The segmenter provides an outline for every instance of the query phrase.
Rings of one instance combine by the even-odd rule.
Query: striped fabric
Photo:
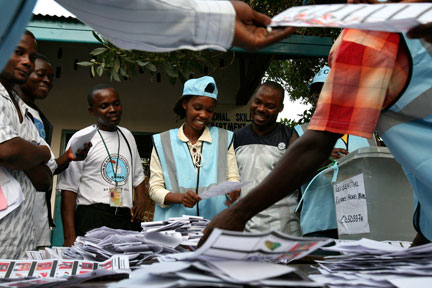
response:
[[[195,50],[208,49],[225,50],[230,47],[233,39],[234,30],[235,12],[233,7],[229,1],[178,0],[75,0],[55,0],[78,18],[120,48],[160,52],[166,52],[178,49],[186,49]]]
[[[400,45],[400,35],[395,33],[382,32],[351,29],[345,29],[339,37],[331,50],[329,60],[331,70],[320,95],[315,113],[309,125],[310,130],[327,131],[340,134],[350,134],[370,138],[377,124],[381,110],[398,97],[408,78],[409,68],[408,53],[404,45]]]
[[[34,228],[32,218],[33,207],[36,191],[30,180],[23,171],[17,170],[8,170],[13,177],[20,183],[25,199],[21,205],[9,214],[0,220],[0,259],[22,259],[25,255],[25,250],[30,250],[35,248],[34,237]],[[21,137],[26,140],[39,142],[39,135],[31,120],[25,117],[22,123],[20,123],[15,107],[8,93],[0,83],[0,144],[15,137]],[[16,95],[12,95],[18,102],[23,101]]]

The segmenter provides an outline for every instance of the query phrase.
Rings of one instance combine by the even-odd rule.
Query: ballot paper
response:
[[[292,7],[277,15],[272,20],[270,26],[321,27],[348,28],[354,28],[366,30],[370,30],[394,32],[404,32],[415,26],[432,21],[432,3],[390,3],[388,4],[346,4],[316,5]]]
[[[230,192],[237,190],[246,185],[251,183],[253,181],[237,182],[230,182],[226,181],[214,186],[213,186],[209,189],[203,192],[200,196],[201,199],[207,199],[216,196],[220,195],[224,195]]]
[[[24,194],[22,192],[21,187],[18,181],[4,168],[0,166],[0,219],[4,218],[4,217],[17,208],[21,205],[25,198]]]
[[[69,142],[67,149],[70,147],[72,148],[72,152],[75,158],[78,150],[79,149],[83,149],[85,143],[91,142],[91,140],[94,136],[97,131],[97,129],[95,125],[86,128],[79,131],[73,135]]]
[[[219,259],[261,261],[271,261],[275,262],[288,263],[293,260],[301,258],[309,254],[319,248],[333,241],[334,240],[323,238],[307,238],[290,236],[279,231],[275,231],[259,233],[252,233],[223,230],[216,228],[212,232],[204,244],[199,248],[193,252],[189,252],[167,255],[160,258],[162,261],[183,260],[194,260]]]
[[[318,270],[322,275],[310,275],[312,279],[321,283],[327,284],[331,287],[395,287],[403,288],[408,287],[432,287],[432,283],[430,275],[432,274],[432,244],[428,244],[410,248],[403,248],[398,245],[391,245],[367,239],[360,239],[362,240],[343,243],[339,243],[333,247],[324,248],[330,251],[348,252],[347,256],[340,256],[326,257],[326,259],[321,261],[316,261],[319,265]]]
[[[209,220],[199,216],[194,216],[184,215],[181,217],[175,217],[169,218],[164,221],[144,222],[141,224],[144,233],[154,233],[156,232],[170,236],[175,238],[181,240],[178,244],[186,246],[196,247],[198,243],[203,234],[203,231],[209,222]],[[155,236],[158,237],[157,234],[147,234],[147,238]]]
[[[263,262],[236,261],[231,260],[227,261],[210,261],[202,262],[196,261],[192,262],[186,261],[155,263],[149,266],[144,267],[131,273],[130,278],[108,286],[113,288],[126,287],[189,287],[196,286],[203,287],[244,287],[243,285],[250,287],[261,287],[265,286],[270,287],[323,287],[323,284],[311,281],[310,279],[300,273],[296,272],[295,268],[285,265]]]
[[[128,256],[116,255],[102,262],[98,262],[82,260],[51,259],[47,260],[18,260],[0,259],[0,278],[10,279],[11,278],[24,278],[28,277],[45,278],[55,278],[66,277],[74,275],[83,274],[99,269],[114,271],[125,273],[130,273]]]
[[[365,238],[363,238],[357,241],[353,241],[343,242],[331,247],[323,247],[322,250],[337,252],[349,252],[353,254],[382,254],[385,252],[391,252],[404,251],[407,249],[401,246],[396,246],[385,242],[377,241]]]
[[[79,284],[86,281],[93,280],[104,281],[108,281],[121,280],[129,277],[129,273],[113,271],[113,270],[96,269],[88,273],[62,277],[52,277],[28,279],[7,279],[0,279],[0,287],[38,287],[42,288],[51,287],[75,287]]]

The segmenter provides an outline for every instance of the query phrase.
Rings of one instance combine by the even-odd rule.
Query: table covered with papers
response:
[[[275,231],[263,233],[245,233],[215,229],[202,247],[196,249],[196,245],[208,221],[199,217],[185,217],[165,221],[142,223],[143,231],[139,232],[113,229],[103,227],[90,231],[83,237],[78,237],[73,247],[48,248],[43,251],[28,251],[28,260],[0,260],[0,287],[64,287],[68,285],[75,285],[89,279],[105,279],[104,287],[282,287],[432,287],[432,280],[430,276],[432,267],[432,244],[413,248],[407,248],[407,243],[397,242],[391,244],[365,239],[358,241],[339,241],[335,246],[327,247],[333,240],[322,238],[312,238],[294,237]],[[312,253],[318,249],[327,250],[340,256],[329,256],[314,263],[300,265],[309,269],[297,269],[299,265],[288,265],[293,261]],[[315,271],[306,274],[304,270]]]

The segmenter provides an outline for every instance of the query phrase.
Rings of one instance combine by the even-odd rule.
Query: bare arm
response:
[[[165,197],[164,205],[175,204],[181,204],[185,206],[186,207],[191,208],[202,199],[192,190],[188,190],[185,194],[181,193],[179,193],[169,192]]]
[[[200,242],[201,245],[208,236],[212,229],[217,227],[223,229],[242,231],[246,222],[256,214],[278,201],[297,188],[309,177],[314,174],[321,165],[329,156],[336,142],[341,135],[327,132],[309,130],[289,147],[287,152],[276,167],[262,183],[255,188],[246,196],[230,207],[217,215],[206,228],[206,232]]]
[[[75,212],[77,193],[70,191],[62,190],[61,197],[61,211],[62,219],[64,234],[64,242],[63,246],[68,247],[73,245],[76,238],[75,225]]]
[[[56,159],[57,166],[58,166],[54,173],[55,174],[59,174],[66,169],[71,161],[83,161],[87,156],[89,150],[92,146],[92,142],[89,142],[84,144],[84,148],[82,149],[78,149],[75,158],[72,152],[72,149],[70,148],[65,152],[60,157]]]
[[[135,201],[133,206],[131,210],[132,221],[142,221],[143,218],[144,220],[145,210],[145,194],[148,192],[146,188],[145,180],[135,187]]]
[[[10,169],[19,170],[25,170],[34,168],[40,164],[46,162],[50,159],[51,155],[50,151],[48,147],[44,145],[36,145],[23,139],[19,137],[15,137],[0,144],[0,166]]]
[[[24,171],[28,177],[31,181],[36,190],[42,192],[47,192],[51,190],[52,186],[52,173],[48,166],[44,164],[40,164],[36,167],[31,169],[25,170]]]

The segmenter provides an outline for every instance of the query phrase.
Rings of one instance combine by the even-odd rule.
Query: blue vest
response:
[[[158,154],[164,176],[165,186],[166,189],[175,193],[185,193],[191,189],[200,195],[203,192],[213,185],[226,181],[227,177],[227,157],[228,149],[232,143],[233,139],[233,132],[214,127],[209,127],[212,143],[207,142],[203,142],[201,153],[202,157],[201,166],[198,171],[195,167],[187,144],[178,138],[178,129],[173,129],[153,136],[154,146]],[[223,195],[199,201],[198,204],[191,208],[187,208],[181,204],[174,204],[167,208],[163,208],[157,205],[155,208],[154,221],[166,220],[171,217],[180,217],[183,215],[201,216],[207,219],[211,219],[216,215],[227,207],[224,203],[227,198]]]
[[[392,106],[381,113],[378,125],[378,132],[396,159],[401,165],[413,188],[416,207],[414,218],[414,225],[427,239],[432,240],[432,117],[432,45],[422,41],[408,39],[404,36],[412,60],[411,75],[410,80],[405,90],[400,97]]]
[[[309,233],[337,228],[336,216],[333,192],[333,184],[323,175],[319,174],[308,184],[303,185],[302,189],[303,195],[299,205],[303,202],[300,219],[300,223],[303,235]],[[348,148],[342,139],[338,139],[334,148],[340,148],[347,149],[349,153],[359,148],[377,145],[374,139],[367,139],[359,136],[349,135],[348,138]],[[307,127],[307,124],[294,126],[299,137],[303,134]],[[321,172],[322,173],[334,169],[331,167]]]

